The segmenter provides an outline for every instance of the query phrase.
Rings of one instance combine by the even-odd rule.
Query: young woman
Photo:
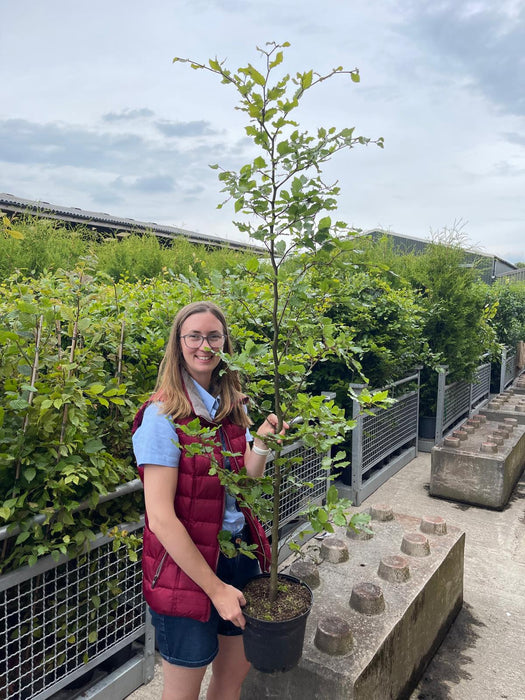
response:
[[[216,428],[215,458],[226,467],[237,470],[244,466],[251,477],[263,475],[268,451],[263,438],[275,432],[278,418],[272,413],[256,431],[251,448],[250,421],[237,374],[226,366],[217,353],[220,349],[230,354],[232,350],[225,318],[220,308],[210,302],[195,302],[181,309],[175,318],[152,399],[138,413],[134,424],[133,447],[144,487],[146,510],[143,555],[143,587],[156,631],[157,646],[163,659],[164,688],[161,700],[198,700],[201,683],[207,666],[213,664],[207,700],[238,700],[241,686],[250,666],[244,655],[242,632],[245,622],[242,610],[245,600],[240,589],[248,579],[269,566],[269,547],[263,529],[248,509],[241,508],[219,483],[218,476],[209,476],[210,456],[196,453],[187,447],[197,439],[184,432],[184,426],[197,417],[202,427]],[[241,555],[229,560],[220,554],[217,537],[219,530],[229,530],[233,539],[258,544],[257,561]],[[236,454],[224,463],[223,450]]]

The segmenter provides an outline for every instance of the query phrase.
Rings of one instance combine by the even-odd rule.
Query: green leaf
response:
[[[0,517],[7,521],[11,516],[11,514],[15,511],[13,511],[9,508],[4,506],[0,506]]]
[[[301,81],[302,87],[303,89],[307,89],[311,86],[313,77],[313,71],[311,70],[302,75],[302,79]]]
[[[246,266],[246,270],[251,273],[256,273],[259,268],[259,261],[257,258],[253,257],[247,260],[245,264]]]
[[[89,438],[84,444],[84,451],[88,454],[94,454],[104,449],[104,445],[102,441],[98,438]]]
[[[31,467],[31,468],[24,469],[23,474],[26,480],[29,482],[33,481],[35,477],[37,472],[36,469]]]
[[[38,313],[38,307],[34,304],[32,304],[24,300],[19,300],[17,304],[19,311],[23,313],[34,314]]]
[[[290,146],[289,142],[287,141],[282,141],[277,144],[277,150],[279,154],[279,155],[283,156],[289,153],[293,150]]]
[[[257,85],[264,86],[266,82],[264,76],[256,70],[253,66],[249,65],[248,67],[248,71],[250,76],[254,81]]]
[[[25,531],[20,533],[19,534],[15,543],[16,545],[21,544],[27,540],[30,536],[30,532],[29,531]]]
[[[99,383],[95,383],[91,385],[85,390],[90,394],[97,395],[103,392],[105,388],[104,384]]]

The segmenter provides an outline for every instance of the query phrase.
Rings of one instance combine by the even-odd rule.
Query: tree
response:
[[[227,198],[219,207],[230,201],[242,219],[234,222],[239,231],[262,243],[269,255],[264,262],[253,256],[246,264],[246,280],[267,291],[255,301],[240,284],[235,299],[242,305],[258,330],[258,338],[249,340],[238,358],[225,358],[247,374],[257,374],[251,385],[258,393],[262,408],[272,408],[278,417],[277,433],[297,416],[302,417],[284,437],[268,442],[275,452],[274,472],[270,479],[272,511],[272,556],[270,599],[274,601],[277,591],[277,572],[280,492],[283,481],[294,482],[294,461],[282,456],[283,446],[298,438],[322,452],[341,441],[352,423],[346,420],[342,409],[320,396],[310,396],[305,391],[306,381],[314,365],[332,356],[342,357],[351,366],[353,362],[350,338],[346,328],[329,318],[332,286],[338,282],[330,276],[332,261],[352,245],[352,232],[343,221],[333,221],[329,215],[337,206],[338,185],[323,182],[321,167],[340,151],[371,143],[383,147],[383,139],[372,140],[355,134],[353,128],[318,128],[315,135],[301,130],[293,115],[308,92],[335,76],[345,76],[358,84],[360,72],[337,67],[323,75],[310,70],[276,77],[288,44],[270,42],[265,49],[257,48],[264,65],[262,73],[250,64],[233,72],[215,58],[206,63],[175,57],[174,62],[189,63],[193,69],[209,72],[236,90],[239,100],[237,109],[246,114],[248,123],[245,129],[257,152],[252,161],[235,170],[225,170],[216,165]],[[329,494],[327,510],[314,509],[313,527],[332,530],[327,512],[332,510],[340,525],[347,520],[337,505],[333,488]],[[246,479],[232,483],[231,473],[220,476],[240,498],[248,497],[251,507],[257,505],[247,492],[242,493]],[[322,280],[316,288],[309,281],[309,272],[314,269],[322,270]],[[360,516],[353,514],[350,525],[357,526]],[[384,396],[379,395],[368,399],[379,403]],[[334,466],[327,459],[324,465],[327,470]],[[335,457],[336,462],[344,457],[342,453]]]

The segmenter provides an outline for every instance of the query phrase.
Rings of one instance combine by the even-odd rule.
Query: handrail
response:
[[[100,494],[97,505],[107,502],[128,494],[133,493],[142,489],[142,483],[140,479],[136,479],[119,486],[113,491],[107,494]],[[13,537],[21,532],[20,526],[16,523],[8,523],[0,528],[0,541]],[[37,514],[31,519],[34,525],[42,524],[50,516],[42,514]],[[71,512],[75,513],[89,508],[93,508],[92,504],[88,501],[83,501]]]

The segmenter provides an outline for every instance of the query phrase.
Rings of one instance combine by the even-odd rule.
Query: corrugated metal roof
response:
[[[363,237],[367,235],[374,237],[381,236],[386,236],[403,241],[409,246],[412,242],[417,249],[424,248],[432,243],[432,240],[407,235],[381,229],[370,229],[362,232]],[[477,257],[481,257],[499,261],[505,265],[511,270],[516,269],[515,265],[494,254],[484,252],[475,248],[465,248],[464,251]]]
[[[223,247],[239,250],[262,252],[264,248],[251,244],[202,234],[173,226],[161,225],[154,222],[143,222],[128,218],[117,217],[103,212],[95,212],[72,207],[66,207],[45,202],[19,198],[7,193],[0,193],[0,208],[8,213],[16,213],[40,216],[46,218],[51,218],[72,223],[83,224],[98,230],[128,233],[141,233],[150,232],[160,238],[167,239],[185,238],[191,242],[208,246]]]

